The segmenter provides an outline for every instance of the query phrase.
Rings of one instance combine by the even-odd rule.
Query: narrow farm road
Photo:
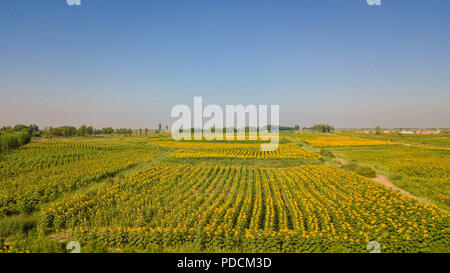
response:
[[[381,174],[377,174],[376,178],[372,178],[372,180],[378,183],[382,184],[387,187],[394,191],[397,191],[402,194],[412,199],[414,199],[422,203],[430,205],[434,204],[433,202],[425,198],[413,195],[413,194],[401,188],[396,185],[386,176]],[[334,158],[334,161],[338,163],[340,167],[349,163],[344,159],[342,158]],[[449,211],[439,207],[441,209],[447,212]]]
[[[379,174],[374,178],[371,180],[375,180],[373,181],[380,183],[390,188],[395,191],[399,191],[400,193],[409,197],[413,199],[416,199],[421,202],[428,204],[432,204],[432,202],[427,199],[420,197],[416,196],[405,190],[397,186],[392,182],[391,182],[389,178],[383,175]]]
[[[349,164],[348,163],[345,159],[341,158],[334,158],[333,160],[340,164],[341,166]]]
[[[390,188],[395,191],[399,191],[402,194],[418,201],[422,203],[430,205],[434,205],[435,204],[431,201],[425,198],[416,196],[405,190],[397,186],[392,182],[389,179],[389,178],[383,175],[378,174],[375,178],[371,179],[374,181],[382,184]],[[436,207],[448,213],[449,211],[445,209],[438,206]]]

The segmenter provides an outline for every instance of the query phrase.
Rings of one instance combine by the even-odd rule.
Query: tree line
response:
[[[252,132],[259,132],[263,130],[267,130],[270,132],[274,129],[278,128],[279,131],[288,131],[299,130],[299,125],[295,125],[294,127],[285,126],[281,126],[267,125],[267,126],[262,128],[258,126],[259,127],[251,127],[247,126],[242,128],[245,133]],[[191,133],[198,132],[202,132],[207,133],[211,132],[213,133],[222,131],[225,135],[226,132],[232,132],[236,133],[240,130],[234,127],[230,127],[220,128],[212,127],[207,129],[195,128],[190,128]],[[184,128],[180,128],[178,132],[183,132]]]
[[[91,126],[82,125],[78,129],[74,126],[47,127],[44,128],[42,132],[42,136],[49,137],[53,136],[70,137],[78,136],[103,135],[118,134],[125,135],[131,135],[133,131],[130,129],[124,128],[114,129],[111,127],[107,127],[100,129],[96,129]]]
[[[308,130],[315,131],[323,133],[329,133],[334,131],[335,130],[334,126],[327,124],[317,124],[313,126],[308,128],[306,127],[303,128],[303,130]]]
[[[40,136],[39,129],[37,125],[33,125],[25,126],[27,125],[18,124],[13,127],[7,126],[9,127],[4,127],[0,128],[0,152],[5,151],[16,148],[22,145],[26,144],[30,141],[32,136]]]
[[[91,126],[83,125],[77,128],[73,126],[46,127],[41,130],[37,125],[33,124],[29,125],[18,124],[14,126],[5,126],[0,128],[0,151],[5,151],[16,148],[29,142],[34,137],[69,137],[82,136],[80,137],[95,135],[109,135],[113,134],[126,135],[132,135],[134,131],[130,128],[122,128],[114,129],[111,127],[107,127],[100,129],[96,129]],[[148,134],[148,129],[145,129],[145,133]],[[138,130],[142,133],[142,129]]]

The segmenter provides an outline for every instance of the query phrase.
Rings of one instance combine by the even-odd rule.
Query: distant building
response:
[[[401,134],[438,134],[442,131],[438,130],[427,130],[429,131],[420,130],[406,131],[404,130],[399,132]]]
[[[437,131],[422,131],[421,134],[439,134],[440,132],[440,130],[435,130]]]

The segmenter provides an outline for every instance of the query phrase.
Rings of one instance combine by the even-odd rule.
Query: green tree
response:
[[[102,129],[102,134],[112,134],[114,133],[114,129],[111,127],[107,127]]]
[[[318,131],[324,133],[328,133],[334,131],[334,127],[330,125],[326,124],[318,124],[313,126],[312,125],[311,130]]]
[[[86,129],[86,133],[89,135],[92,135],[94,130],[93,131],[93,127],[92,126],[88,126]]]
[[[78,130],[78,135],[81,136],[85,136],[87,132],[87,126],[85,125],[83,125],[79,127]]]
[[[0,151],[4,151],[16,148],[20,146],[28,143],[31,139],[30,135],[27,131],[23,131],[10,133],[4,133],[0,135]]]
[[[381,135],[382,133],[382,128],[379,126],[377,126],[376,129],[376,135]]]
[[[28,127],[26,125],[20,124],[16,124],[18,125],[15,125],[13,129],[14,129],[15,132],[19,132],[25,130],[29,131],[28,130]]]

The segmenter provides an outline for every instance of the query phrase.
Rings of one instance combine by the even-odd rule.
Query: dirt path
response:
[[[395,191],[399,191],[402,194],[418,201],[425,204],[431,205],[435,204],[433,202],[425,198],[416,196],[405,190],[397,186],[389,180],[389,178],[383,175],[377,175],[377,177],[372,179],[376,182],[380,183],[390,188]],[[449,213],[449,211],[445,209],[438,206],[437,207],[437,208],[447,213]]]
[[[346,160],[342,158],[334,158],[333,160],[337,162],[342,166],[342,165],[346,165],[348,164]]]
[[[425,198],[420,197],[416,196],[405,190],[397,186],[392,182],[389,179],[389,178],[383,175],[378,174],[375,178],[371,179],[386,186],[392,189],[392,190],[400,192],[402,194],[411,198],[427,204],[432,204],[432,202]]]
[[[379,174],[374,178],[371,179],[376,182],[384,185],[390,188],[391,190],[400,192],[402,194],[410,198],[426,204],[433,204],[431,201],[425,198],[416,196],[394,184],[387,176]],[[342,166],[343,165],[347,165],[348,163],[345,159],[341,158],[334,158],[333,160],[335,161]]]

